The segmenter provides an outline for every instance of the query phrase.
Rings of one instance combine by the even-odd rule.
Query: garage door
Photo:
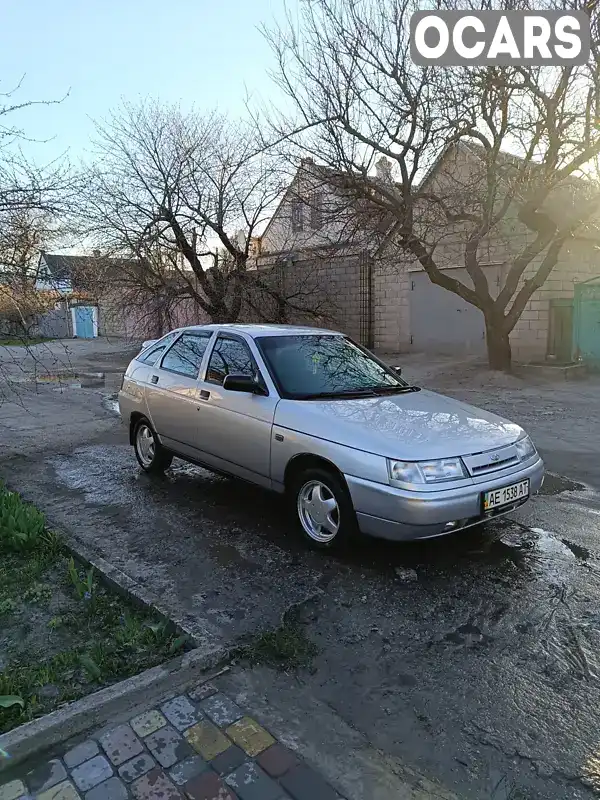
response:
[[[411,285],[410,302],[411,340],[412,348],[416,351],[452,354],[456,353],[485,354],[486,350],[484,317],[481,311],[455,294],[432,283],[425,272],[412,272],[410,276]],[[485,267],[486,274],[492,295],[497,294],[501,278],[501,266]],[[454,269],[446,273],[472,288],[472,282],[465,269]]]

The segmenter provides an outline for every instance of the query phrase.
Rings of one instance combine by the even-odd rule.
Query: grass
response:
[[[235,655],[242,660],[254,665],[262,664],[280,669],[291,669],[310,666],[312,660],[318,652],[316,645],[308,638],[300,624],[295,621],[285,621],[278,629],[261,634],[248,643],[238,648]]]
[[[40,512],[0,486],[0,520],[4,511],[4,523],[0,528],[0,733],[55,709],[64,703],[76,699],[162,662],[188,646],[187,637],[177,637],[163,621],[150,613],[135,607],[105,586],[93,570],[86,569],[69,557],[60,538],[47,530]]]
[[[48,337],[9,337],[11,338],[0,339],[0,346],[25,346],[27,347],[46,342],[53,341],[53,339]]]

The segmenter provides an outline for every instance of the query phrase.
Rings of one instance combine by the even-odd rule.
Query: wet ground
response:
[[[255,678],[274,699],[284,694],[316,697],[385,758],[399,759],[436,778],[463,798],[588,798],[600,793],[600,495],[577,480],[579,475],[549,476],[541,495],[513,515],[472,531],[423,544],[402,545],[365,539],[350,552],[338,556],[308,552],[293,533],[280,498],[179,462],[160,480],[141,474],[112,410],[110,400],[101,389],[76,389],[64,395],[65,413],[79,420],[70,437],[47,434],[44,458],[14,448],[1,467],[12,483],[46,510],[52,521],[81,539],[141,584],[175,615],[185,618],[196,636],[216,638],[229,646],[277,625],[292,608],[319,649],[313,668],[284,677],[257,668]],[[578,437],[585,437],[585,421],[580,423],[569,452],[568,431],[558,430],[559,409],[554,418],[557,445],[548,455],[552,469],[563,462],[564,451],[576,458]],[[591,441],[586,474],[595,486],[600,485],[600,457],[594,460]],[[50,386],[40,390],[46,416],[58,396]],[[83,413],[90,414],[90,431],[84,439]]]

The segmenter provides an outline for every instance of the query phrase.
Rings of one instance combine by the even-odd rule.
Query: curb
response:
[[[81,542],[71,534],[67,534],[64,530],[56,525],[49,526],[62,533],[65,546],[70,553],[86,567],[93,567],[100,574],[107,585],[117,593],[124,597],[140,608],[151,609],[178,634],[185,634],[190,638],[196,648],[207,647],[207,642],[215,638],[193,618],[174,615],[157,601],[152,593],[128,575],[100,556],[93,552],[91,548]],[[227,649],[221,645],[213,644],[212,649],[221,651],[224,659],[228,654]]]
[[[207,646],[197,648],[162,665],[144,671],[138,675],[107,687],[32,721],[26,723],[0,736],[0,749],[9,754],[9,759],[0,764],[0,772],[16,765],[40,751],[53,747],[62,742],[93,727],[99,727],[125,711],[193,682],[200,682],[204,671],[213,668],[223,660],[224,649]]]

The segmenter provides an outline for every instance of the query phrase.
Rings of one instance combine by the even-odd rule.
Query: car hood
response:
[[[388,457],[405,460],[429,459],[476,453],[513,443],[523,432],[520,427],[494,414],[430,391],[423,391],[370,398],[330,400],[281,400],[276,408],[275,425],[344,445]]]

